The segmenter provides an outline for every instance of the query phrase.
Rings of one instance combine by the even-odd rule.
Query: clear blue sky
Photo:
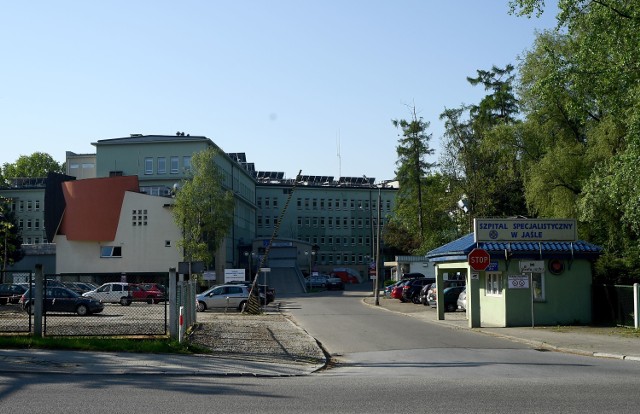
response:
[[[476,70],[517,63],[518,56],[532,46],[536,31],[555,26],[555,10],[549,10],[538,20],[508,15],[508,0],[329,0],[315,1],[293,0],[181,0],[112,0],[108,1],[34,0],[5,2],[0,6],[1,82],[0,96],[1,164],[38,151],[49,153],[56,160],[64,163],[65,151],[95,153],[92,142],[136,133],[172,135],[177,131],[209,137],[226,152],[244,152],[260,171],[284,171],[288,178],[300,171],[308,175],[367,176],[382,180],[394,177],[398,133],[390,120],[410,118],[409,107],[415,105],[423,119],[431,123],[432,145],[438,157],[443,126],[438,117],[444,108],[479,102],[485,91],[469,85],[465,77],[476,75]]]

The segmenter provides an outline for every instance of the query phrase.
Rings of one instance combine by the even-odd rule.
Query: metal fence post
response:
[[[176,268],[169,268],[169,290],[168,294],[169,306],[169,331],[171,339],[176,339],[178,338],[176,314],[177,314],[177,306],[178,298],[177,285]]]
[[[634,305],[634,325],[635,329],[639,329],[640,325],[639,304],[639,295],[640,291],[639,287],[640,285],[638,283],[634,283],[633,287]]]
[[[33,300],[31,304],[31,309],[33,310],[34,322],[34,337],[43,337],[43,300],[44,294],[43,290],[44,284],[44,276],[42,264],[35,264],[35,281],[34,288],[35,292],[31,291]]]

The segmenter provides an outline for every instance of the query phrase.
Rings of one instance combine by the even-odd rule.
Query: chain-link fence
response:
[[[33,274],[29,271],[3,271],[1,275],[0,294],[0,333],[18,333],[31,332],[32,328],[32,320],[29,314],[23,311],[20,302],[22,296],[28,289],[32,282]]]

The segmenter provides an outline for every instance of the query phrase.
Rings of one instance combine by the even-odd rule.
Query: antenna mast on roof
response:
[[[340,144],[340,132],[338,129],[337,138],[337,149],[338,167],[339,171],[338,172],[338,178],[342,177],[341,176],[341,163]]]

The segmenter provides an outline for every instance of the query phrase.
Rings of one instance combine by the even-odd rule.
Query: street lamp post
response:
[[[376,306],[379,306],[379,297],[380,283],[379,285],[380,277],[380,267],[381,263],[380,258],[380,237],[381,203],[381,189],[379,185],[378,190],[377,213],[376,234],[377,232],[376,243],[376,266],[375,287],[374,298]]]

